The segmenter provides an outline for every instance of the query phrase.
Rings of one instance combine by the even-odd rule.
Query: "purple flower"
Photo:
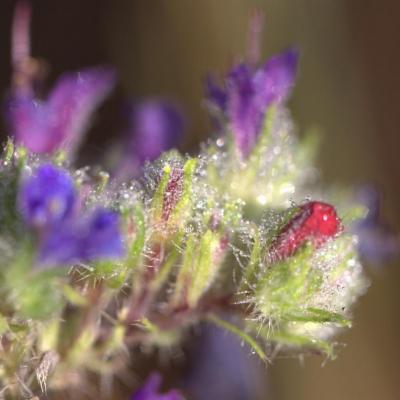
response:
[[[368,213],[365,218],[356,222],[353,226],[353,230],[358,237],[358,250],[362,258],[368,262],[375,265],[394,260],[400,256],[400,236],[395,234],[391,228],[382,220],[381,211],[381,197],[379,192],[373,185],[365,185],[359,189],[356,195],[358,201],[359,201],[368,208]]]
[[[39,255],[39,262],[48,265],[64,265],[82,261],[92,261],[102,259],[110,259],[121,257],[124,252],[123,240],[119,227],[119,215],[110,210],[99,208],[90,213],[76,214],[77,198],[72,178],[66,171],[55,167],[51,164],[43,164],[29,177],[22,182],[18,195],[18,203],[19,209],[26,223],[37,228],[40,234]]]
[[[32,226],[39,227],[43,227],[51,225],[61,221],[70,216],[73,210],[76,197],[73,181],[69,174],[64,170],[55,167],[50,163],[44,164],[37,168],[33,175],[25,179],[22,183],[19,191],[18,200],[19,209],[26,223]]]
[[[121,257],[124,253],[123,241],[120,230],[118,214],[112,211],[104,209],[96,209],[91,213],[80,218],[66,220],[49,230],[45,235],[42,241],[39,251],[39,260],[42,264],[53,265],[65,265],[80,262],[86,262],[104,259],[112,259]]]
[[[148,378],[146,382],[131,398],[131,400],[184,400],[177,390],[172,390],[167,393],[163,394],[159,394],[159,390],[161,383],[161,378],[159,374],[155,373]]]
[[[64,148],[71,152],[79,142],[84,131],[87,127],[91,114],[113,87],[115,79],[113,71],[105,68],[91,68],[62,76],[49,93],[46,99],[39,98],[36,92],[43,79],[43,67],[40,61],[32,58],[30,52],[30,29],[31,11],[30,2],[21,1],[17,3],[13,22],[12,41],[13,85],[6,104],[6,115],[13,135],[18,143],[22,144],[34,153],[49,153],[61,148]]]
[[[247,157],[255,144],[261,130],[266,110],[272,104],[281,104],[285,102],[293,86],[297,67],[298,54],[293,48],[271,58],[256,71],[243,63],[236,65],[227,75],[225,84],[222,88],[215,84],[210,77],[207,82],[206,94],[211,104],[223,114],[228,121],[236,142],[237,149],[243,157]]]
[[[90,68],[79,72],[66,74],[59,79],[45,101],[31,94],[31,91],[14,89],[7,103],[7,116],[12,132],[17,142],[22,144],[34,153],[49,153],[61,148],[65,148],[71,151],[78,143],[89,122],[92,113],[110,91],[114,84],[114,74],[111,70],[103,68]]]
[[[182,137],[184,125],[183,117],[179,111],[174,105],[164,102],[152,100],[144,102],[133,107],[130,122],[130,133],[132,137],[132,150],[137,161],[141,166],[146,161],[152,161],[159,157],[163,152],[171,149],[177,146]]]

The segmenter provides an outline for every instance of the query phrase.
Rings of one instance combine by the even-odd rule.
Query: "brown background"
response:
[[[176,99],[184,105],[190,124],[183,148],[189,150],[208,135],[209,127],[202,103],[202,78],[208,70],[223,71],[236,56],[244,52],[248,18],[254,8],[262,10],[266,16],[263,51],[265,55],[291,45],[297,46],[302,54],[299,79],[291,105],[300,129],[316,126],[323,130],[324,136],[319,162],[327,181],[354,184],[371,180],[379,184],[384,194],[384,212],[388,220],[400,231],[400,171],[399,162],[400,128],[400,2],[393,0],[151,0],[142,1],[126,0],[35,0],[34,4],[33,39],[33,53],[51,62],[50,81],[63,71],[100,63],[115,64],[120,77],[118,89],[98,115],[82,154],[82,163],[100,156],[117,137],[119,110],[123,96],[163,95]],[[280,400],[336,400],[377,399],[394,400],[400,398],[400,311],[400,263],[394,263],[383,269],[370,271],[372,287],[355,309],[355,327],[339,339],[348,345],[342,349],[337,360],[321,367],[322,359],[308,357],[303,364],[297,359],[278,359],[270,369],[272,393],[268,398]],[[4,92],[9,80],[9,34],[13,1],[0,0],[0,91]],[[3,125],[2,134],[7,134]]]

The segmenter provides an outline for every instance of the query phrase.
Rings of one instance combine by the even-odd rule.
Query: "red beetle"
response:
[[[292,218],[273,241],[268,252],[268,257],[270,262],[276,262],[284,259],[292,255],[306,242],[310,242],[317,248],[336,235],[343,229],[341,222],[337,215],[335,208],[331,205],[322,202],[312,201],[300,206],[299,210]]]

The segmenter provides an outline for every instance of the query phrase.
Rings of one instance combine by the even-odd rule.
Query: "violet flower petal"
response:
[[[259,107],[264,109],[272,103],[281,103],[285,101],[293,88],[297,69],[298,59],[298,52],[292,48],[270,58],[255,74],[253,78],[253,82]]]
[[[56,145],[57,141],[48,131],[47,125],[48,113],[46,104],[40,100],[24,95],[18,95],[9,99],[7,103],[7,116],[11,127],[12,133],[18,143],[22,144],[28,148],[31,152],[38,153],[43,153],[48,152]]]
[[[104,209],[96,209],[92,214],[80,219],[73,219],[65,221],[47,232],[40,247],[39,254],[39,262],[43,264],[52,265],[66,265],[79,262],[85,262],[118,258],[123,256],[124,250],[122,236],[120,231],[118,214],[112,211]]]
[[[26,146],[30,151],[38,153],[47,153],[52,152],[64,146],[69,150],[73,150],[80,140],[82,135],[88,124],[92,113],[109,92],[114,84],[114,74],[111,70],[102,68],[91,68],[76,73],[66,74],[59,79],[45,101],[40,100],[33,97],[17,91],[13,93],[7,105],[8,118],[13,134],[18,142]]]
[[[20,188],[18,196],[18,203],[19,209],[26,223],[32,226],[41,227],[52,225],[65,219],[70,216],[73,210],[76,198],[73,180],[70,176],[67,171],[55,167],[49,164],[43,164],[37,168],[33,175],[23,181]]]
[[[254,145],[257,137],[257,132],[262,116],[262,110],[259,110],[254,100],[256,95],[252,80],[251,72],[245,64],[240,64],[230,71],[228,78],[228,96],[227,111],[228,117],[238,150],[242,155],[246,157]]]
[[[159,394],[159,390],[161,383],[161,378],[159,374],[155,373],[149,377],[144,385],[132,396],[130,400],[184,400],[177,390],[172,390],[168,392],[163,394]]]
[[[130,134],[132,137],[132,145],[134,156],[141,166],[146,161],[151,161],[156,159],[164,152],[177,146],[183,135],[184,122],[181,114],[177,108],[171,104],[159,101],[146,101],[134,107],[131,117],[130,126]]]
[[[64,142],[68,147],[75,145],[80,139],[82,134],[87,127],[91,116],[93,112],[109,93],[115,84],[115,75],[112,70],[104,68],[90,68],[79,72],[62,76],[58,81],[48,98],[48,106],[51,113],[49,117],[49,128],[55,135],[59,137],[60,142]]]
[[[269,59],[262,67],[255,71],[244,63],[239,64],[233,67],[227,76],[224,88],[219,88],[210,77],[206,82],[206,94],[211,104],[227,118],[240,155],[246,158],[254,146],[261,131],[266,110],[272,104],[281,104],[285,102],[290,93],[294,83],[297,68],[298,54],[296,50],[290,49]],[[213,114],[213,118],[217,123],[217,129],[220,121]]]

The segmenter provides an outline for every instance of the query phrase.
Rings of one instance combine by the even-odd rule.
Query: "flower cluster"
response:
[[[36,228],[40,237],[38,262],[42,265],[48,264],[53,266],[92,261],[98,259],[109,259],[121,257],[124,253],[122,237],[119,227],[118,214],[111,210],[99,208],[83,214],[78,212],[77,200],[73,180],[66,171],[45,163],[40,165],[32,175],[22,179],[21,186],[19,190],[19,209],[26,223]]]
[[[207,82],[207,96],[216,109],[223,113],[227,120],[228,126],[232,131],[239,155],[246,158],[254,147],[261,132],[266,111],[272,104],[281,104],[285,102],[293,86],[297,65],[298,55],[295,50],[291,49],[269,59],[263,66],[254,71],[245,62],[234,66],[227,75],[225,84],[223,88],[218,87],[211,78]]]
[[[258,68],[243,62],[231,68],[221,87],[209,78],[207,88],[210,111],[219,131],[219,138],[204,145],[198,157],[183,156],[174,150],[182,136],[184,122],[177,107],[158,100],[149,100],[129,107],[129,137],[120,161],[109,174],[88,168],[74,170],[74,154],[93,113],[115,84],[115,74],[107,68],[91,68],[61,77],[45,98],[40,97],[36,87],[44,81],[40,65],[29,54],[29,9],[26,3],[18,3],[13,30],[14,77],[5,106],[12,137],[5,146],[0,165],[0,289],[2,296],[0,303],[0,383],[9,397],[33,396],[45,390],[55,394],[72,391],[83,385],[98,393],[98,387],[88,376],[111,378],[127,371],[129,350],[146,350],[144,354],[178,345],[193,325],[206,320],[235,334],[264,360],[277,350],[301,352],[309,350],[331,356],[335,354],[332,335],[351,324],[351,306],[368,285],[358,258],[355,228],[364,233],[360,220],[366,222],[364,208],[345,197],[332,197],[317,180],[311,156],[316,149],[312,136],[301,141],[296,137],[286,103],[294,84],[298,60],[297,51],[289,50],[272,57]],[[133,400],[177,400],[183,398],[176,390],[159,395],[160,377],[154,374],[133,396]]]

